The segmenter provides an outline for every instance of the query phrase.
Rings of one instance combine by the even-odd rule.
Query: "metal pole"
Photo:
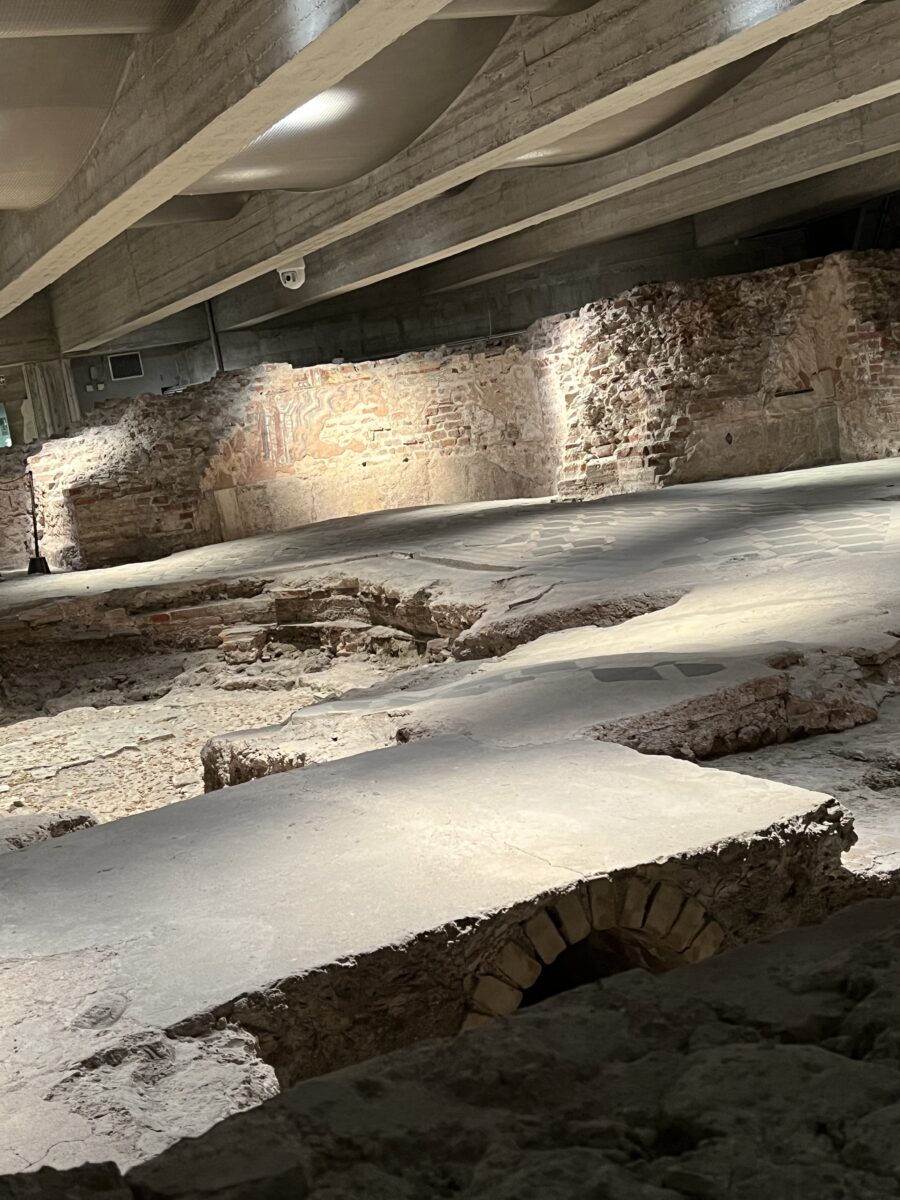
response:
[[[205,308],[209,332],[209,337],[218,374],[224,372],[224,363],[220,339],[215,323],[213,310],[211,301],[207,300],[205,303]]]
[[[36,500],[33,473],[29,470],[28,477],[31,501],[31,511],[33,527],[33,532],[34,558],[39,557],[39,540],[38,521],[36,507]]]
[[[38,522],[33,474],[29,469],[27,473],[31,500],[31,511],[33,527],[34,551],[29,563],[28,575],[41,574],[51,574],[47,560],[40,555]]]

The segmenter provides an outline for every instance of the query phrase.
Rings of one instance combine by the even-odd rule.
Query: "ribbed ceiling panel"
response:
[[[452,2],[431,19],[447,19],[526,15],[559,16],[581,11],[591,7],[595,0],[452,0]]]
[[[137,34],[165,34],[188,17],[196,6],[197,0],[0,0],[0,209],[29,209],[41,206],[60,191],[85,160],[112,107]]]
[[[0,38],[48,36],[81,36],[95,34],[131,34],[160,32],[175,26],[187,17],[196,6],[197,0],[0,0]]]
[[[776,51],[777,47],[769,47],[688,83],[672,89],[646,102],[523,157],[509,162],[508,167],[560,165],[597,159],[646,140],[671,128],[722,97],[754,71]]]
[[[452,104],[494,50],[509,26],[509,19],[495,19],[421,24],[344,80],[341,84],[297,109],[246,150],[190,188],[193,194],[272,189],[313,190],[326,189],[357,179],[405,149]]]
[[[133,40],[124,36],[0,40],[0,208],[29,209],[46,202],[62,188],[89,152],[113,103]]]

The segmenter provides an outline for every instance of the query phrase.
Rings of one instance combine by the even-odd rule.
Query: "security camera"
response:
[[[290,290],[298,290],[302,288],[306,280],[306,265],[304,260],[301,260],[299,264],[295,266],[283,268],[278,271],[279,278],[283,287]]]

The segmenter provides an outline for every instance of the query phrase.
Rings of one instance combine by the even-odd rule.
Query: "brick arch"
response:
[[[545,971],[569,948],[580,944],[599,933],[615,938],[626,966],[661,972],[686,964],[699,962],[717,953],[727,938],[725,932],[700,900],[668,882],[657,882],[636,875],[622,879],[600,877],[560,896],[511,931],[509,939],[475,976],[463,1030],[480,1027],[498,1016],[514,1013]]]

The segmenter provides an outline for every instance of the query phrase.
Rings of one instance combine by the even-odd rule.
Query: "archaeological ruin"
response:
[[[0,1200],[871,1200],[900,1193],[900,338],[900,0],[6,0],[0,10],[0,600]]]

